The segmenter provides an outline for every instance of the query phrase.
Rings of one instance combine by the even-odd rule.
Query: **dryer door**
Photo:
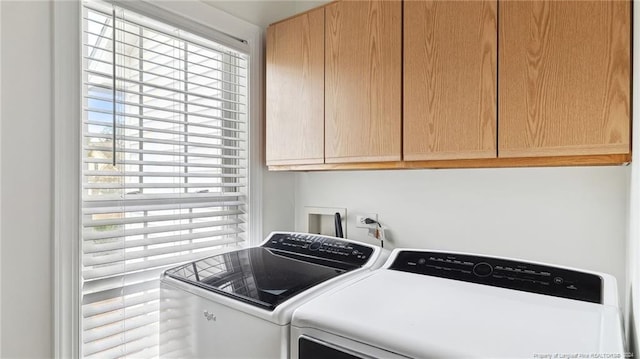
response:
[[[393,359],[407,359],[407,357],[391,352],[342,337],[336,336],[326,332],[310,328],[298,328],[292,325],[291,332],[291,359],[324,359],[328,358],[335,359],[374,359],[378,358]]]
[[[339,359],[363,359],[362,354],[358,355],[358,353],[348,353],[345,349],[336,347],[326,343],[304,336],[299,338],[298,342],[299,348],[298,352],[300,359],[322,359],[326,358]]]

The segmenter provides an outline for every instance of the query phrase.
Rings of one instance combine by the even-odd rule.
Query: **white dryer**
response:
[[[434,251],[396,249],[383,267],[341,289],[327,292],[297,309],[291,323],[291,354],[292,359],[413,358],[556,358],[567,357],[604,358],[624,358],[624,351],[621,316],[618,304],[615,278],[609,275],[510,259]]]
[[[299,306],[322,292],[353,280],[375,268],[379,268],[388,256],[388,252],[378,247],[345,239],[304,233],[273,232],[260,246],[242,249],[194,261],[166,271],[161,279],[160,328],[160,356],[180,358],[288,358],[290,331],[289,325],[293,311]]]

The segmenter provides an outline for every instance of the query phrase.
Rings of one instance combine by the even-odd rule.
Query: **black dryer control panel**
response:
[[[596,303],[602,303],[602,278],[598,275],[549,266],[497,258],[450,253],[421,251],[400,251],[389,269],[493,286]]]

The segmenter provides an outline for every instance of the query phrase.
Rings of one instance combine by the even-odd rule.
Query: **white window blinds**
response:
[[[190,33],[102,2],[88,2],[83,5],[83,50],[82,233],[82,274],[81,352],[84,357],[157,357],[158,307],[158,279],[162,270],[186,261],[206,256],[243,241],[246,228],[247,146],[247,55]]]

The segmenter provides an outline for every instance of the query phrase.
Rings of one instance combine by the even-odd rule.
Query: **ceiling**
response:
[[[328,3],[330,1],[322,0],[246,0],[237,0],[233,1],[227,0],[201,0],[206,4],[217,8],[241,19],[264,28],[270,24],[277,21],[318,6]]]

